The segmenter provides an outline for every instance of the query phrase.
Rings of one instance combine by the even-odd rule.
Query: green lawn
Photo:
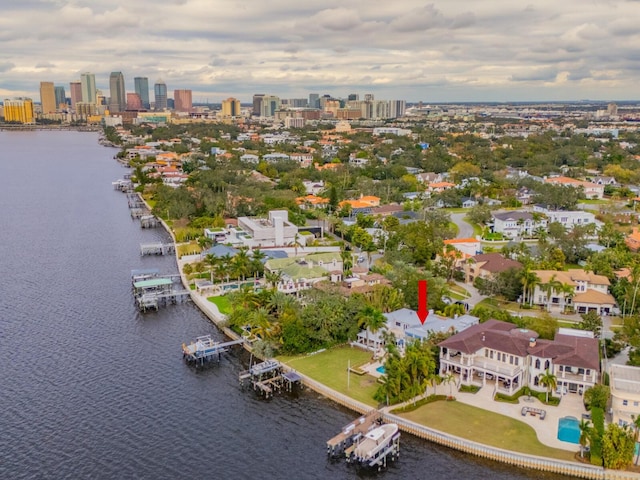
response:
[[[227,296],[216,296],[208,297],[207,300],[213,303],[217,306],[221,314],[227,315],[231,313],[231,305],[229,300]]]
[[[574,461],[574,453],[546,446],[539,442],[534,429],[523,422],[498,414],[458,402],[449,402],[441,401],[428,404],[412,412],[404,413],[399,416],[444,432],[484,444],[518,452],[570,461]]]
[[[458,299],[462,299],[467,298],[470,296],[468,291],[464,288],[454,283],[449,283],[448,282],[447,287],[449,290],[452,297]]]
[[[349,362],[352,368],[362,365],[370,361],[372,353],[353,347],[345,346],[331,349],[313,355],[293,357],[281,356],[276,358],[298,371],[325,385],[330,388],[376,408],[379,404],[372,398],[378,386],[375,378],[367,374],[361,375],[350,373],[349,388],[347,388],[347,369]]]

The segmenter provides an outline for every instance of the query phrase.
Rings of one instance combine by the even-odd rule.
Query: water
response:
[[[217,329],[191,304],[173,306],[154,313],[140,314],[135,308],[130,288],[130,269],[159,268],[168,274],[177,270],[173,258],[139,256],[139,243],[169,239],[161,230],[143,230],[129,217],[125,195],[112,189],[111,183],[127,171],[111,158],[116,151],[98,145],[95,133],[41,132],[0,132],[0,166],[3,175],[0,202],[0,479],[223,478],[308,479],[382,477],[391,479],[424,478],[427,471],[430,479],[473,478],[542,478],[541,474],[490,463],[404,435],[400,461],[384,472],[358,472],[344,463],[327,461],[324,443],[356,416],[309,391],[296,398],[282,396],[267,402],[239,389],[237,375],[248,363],[246,354],[237,350],[227,353],[218,367],[196,372],[182,362],[180,344],[205,333],[222,338]]]

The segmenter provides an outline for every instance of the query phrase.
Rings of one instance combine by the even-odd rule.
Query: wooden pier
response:
[[[247,383],[251,384],[254,391],[267,399],[272,397],[275,392],[279,392],[283,390],[292,391],[296,385],[302,385],[302,377],[293,371],[284,372],[283,366],[277,360],[269,360],[253,365],[250,369],[239,374],[239,382],[243,388]]]
[[[112,183],[112,187],[113,185],[114,189],[126,193],[133,192],[134,188],[132,181],[129,179],[119,179],[113,182]]]
[[[197,366],[203,366],[208,363],[215,360],[219,363],[221,354],[228,351],[228,347],[245,343],[242,339],[225,342],[219,342],[212,339],[210,335],[197,337],[195,341],[188,345],[184,343],[182,345],[183,358],[189,363]]]
[[[141,207],[130,208],[130,214],[132,219],[138,219],[146,215],[150,215],[150,212],[145,206]]]
[[[371,430],[381,425],[382,421],[382,414],[377,410],[372,410],[365,415],[352,422],[344,427],[339,434],[327,441],[327,452],[330,457],[335,457],[347,452],[350,447],[354,446],[359,439]]]
[[[387,466],[387,459],[394,461],[399,458],[400,444],[400,432],[397,424],[390,424],[382,425],[368,432],[363,436],[359,437],[352,446],[345,451],[347,462],[360,466],[370,468],[377,468],[379,471]]]
[[[154,228],[160,225],[161,223],[159,219],[156,216],[152,215],[144,215],[140,216],[140,222],[141,228]]]
[[[140,208],[145,207],[145,204],[139,193],[127,193],[128,207],[131,208]]]
[[[166,306],[170,304],[176,304],[184,302],[190,298],[190,291],[180,288],[179,284],[174,284],[174,276],[154,277],[152,276],[143,280],[133,281],[133,287],[135,300],[138,307],[141,311],[153,310],[157,310],[162,306]]]
[[[165,243],[157,242],[155,243],[145,243],[140,245],[141,256],[150,255],[171,255],[175,253],[176,249],[175,244],[171,243]]]

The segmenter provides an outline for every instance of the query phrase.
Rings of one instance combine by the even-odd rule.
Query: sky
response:
[[[107,97],[109,72],[123,71],[127,91],[133,91],[133,77],[147,76],[151,87],[160,78],[167,84],[170,98],[174,89],[192,89],[194,102],[220,102],[231,95],[247,103],[254,93],[274,94],[284,98],[306,98],[310,92],[345,98],[349,93],[373,93],[377,99],[435,102],[481,102],[591,100],[631,100],[640,99],[640,0],[537,0],[530,3],[513,0],[453,0],[428,2],[411,0],[4,0],[0,1],[0,98],[30,96],[39,102],[39,81],[51,81],[66,88],[69,97],[69,81],[79,81],[81,72],[94,72],[97,85]]]

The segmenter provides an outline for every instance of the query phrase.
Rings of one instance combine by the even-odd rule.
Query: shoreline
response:
[[[400,430],[420,438],[464,453],[529,470],[537,470],[585,479],[626,480],[640,479],[640,475],[629,471],[607,469],[593,465],[554,459],[516,452],[482,444],[419,424],[390,413],[390,406],[380,409],[385,422],[397,424]],[[162,218],[159,218],[161,225],[170,236],[176,248],[174,257],[183,286],[189,291],[190,298],[202,313],[224,334],[233,340],[241,339],[240,335],[223,325],[226,317],[218,311],[217,306],[195,291],[190,289],[188,279],[182,271],[181,264],[177,251],[177,244],[175,236],[171,229]],[[333,390],[303,374],[296,372],[303,378],[303,384],[315,392],[340,405],[362,415],[372,410],[372,407]],[[242,347],[252,353],[251,347],[245,341]],[[284,370],[293,370],[290,366],[283,364]],[[151,210],[142,195],[138,193],[143,202]]]

